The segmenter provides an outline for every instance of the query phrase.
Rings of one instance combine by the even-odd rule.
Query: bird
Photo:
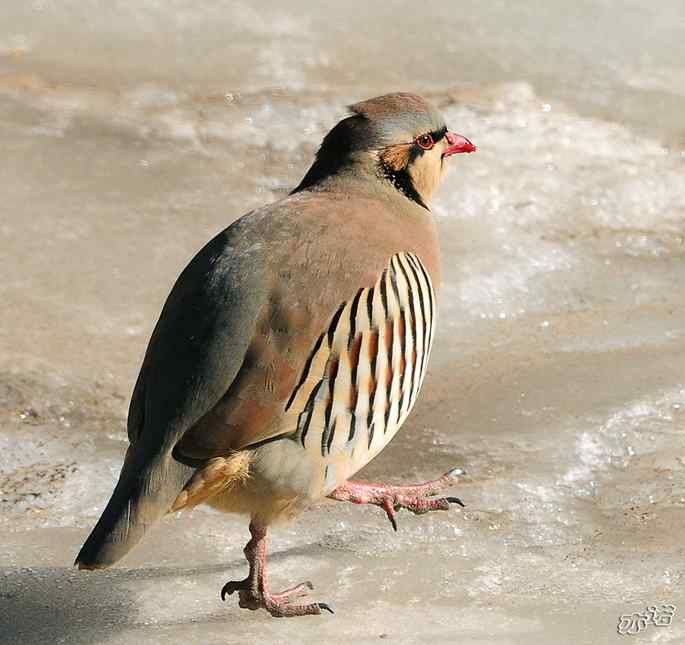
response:
[[[267,532],[272,525],[291,519],[324,498],[381,507],[397,531],[396,511],[406,509],[417,514],[464,504],[456,497],[438,497],[437,492],[453,484],[462,471],[453,469],[434,480],[418,484],[393,485],[352,480],[353,475],[378,454],[396,434],[414,406],[425,375],[435,331],[440,270],[438,238],[429,203],[444,174],[449,156],[476,151],[472,141],[447,129],[441,113],[420,95],[399,91],[360,101],[326,134],[305,177],[288,196],[243,215],[205,245],[181,273],[170,292],[148,344],[130,402],[127,424],[129,444],[114,493],[74,562],[81,570],[103,569],[119,561],[164,515],[205,503],[221,511],[249,516],[250,540],[243,550],[250,570],[245,580],[226,582],[220,598],[237,593],[240,608],[263,609],[276,618],[334,612],[329,603],[300,600],[314,588],[308,581],[281,592],[271,592],[267,577]]]

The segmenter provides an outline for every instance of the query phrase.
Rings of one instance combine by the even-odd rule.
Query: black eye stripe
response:
[[[433,131],[430,133],[432,137],[434,142],[436,143],[440,140],[446,135],[447,131],[447,127],[443,126],[440,130]]]

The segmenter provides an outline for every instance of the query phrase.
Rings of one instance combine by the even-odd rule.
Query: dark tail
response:
[[[192,473],[193,469],[174,460],[170,453],[158,455],[152,461],[130,448],[120,474],[119,481],[105,510],[77,556],[75,563],[81,569],[96,569],[108,567],[119,560],[140,541],[146,531],[166,513]]]

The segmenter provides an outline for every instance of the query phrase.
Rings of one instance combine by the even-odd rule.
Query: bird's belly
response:
[[[278,521],[290,519],[305,509],[313,501],[310,495],[312,483],[317,477],[317,468],[308,458],[306,452],[291,439],[280,438],[249,450],[249,464],[247,476],[237,485],[228,487],[207,500],[208,504],[223,512],[246,514],[268,525]]]
[[[379,417],[372,420],[371,431],[360,432],[351,438],[338,434],[324,455],[321,451],[312,450],[291,438],[284,438],[262,445],[253,451],[250,461],[250,473],[248,479],[241,486],[214,497],[209,503],[219,510],[259,516],[262,521],[268,524],[292,518],[317,500],[331,493],[334,489],[352,476],[379,453],[398,431],[409,411],[398,422],[391,421],[384,427],[385,417]],[[324,429],[311,428],[311,437],[325,437]],[[384,428],[377,432],[373,428]]]

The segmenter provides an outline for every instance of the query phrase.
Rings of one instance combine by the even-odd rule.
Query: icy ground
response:
[[[424,480],[459,465],[467,473],[454,489],[467,508],[419,517],[401,513],[396,535],[380,510],[327,502],[272,533],[270,575],[275,589],[310,578],[315,584],[312,598],[331,603],[337,614],[281,621],[218,599],[224,581],[245,576],[246,520],[201,509],[169,518],[117,567],[105,572],[74,572],[70,563],[111,493],[126,447],[124,419],[132,385],[160,306],[179,271],[204,241],[251,207],[282,196],[300,179],[325,131],[344,113],[344,104],[389,88],[378,81],[373,55],[352,80],[312,53],[316,17],[302,23],[278,14],[236,43],[252,52],[250,38],[274,38],[275,45],[242,92],[220,91],[211,79],[191,91],[159,76],[193,77],[206,67],[165,69],[162,43],[150,52],[161,74],[127,64],[128,48],[109,64],[92,41],[93,59],[61,52],[72,23],[56,23],[54,40],[46,39],[50,5],[46,3],[32,32],[16,9],[16,32],[0,38],[0,240],[0,303],[0,643],[424,643],[509,644],[685,643],[685,139],[667,123],[671,105],[685,95],[685,74],[674,56],[672,75],[648,59],[617,75],[626,81],[615,122],[589,101],[577,105],[547,77],[534,77],[529,68],[489,74],[480,84],[456,75],[424,83],[414,75],[400,87],[424,91],[441,107],[451,128],[476,142],[479,153],[454,159],[434,208],[441,234],[444,271],[437,342],[420,400],[402,432],[360,477],[398,482]],[[673,624],[622,637],[616,633],[619,616],[660,602],[678,606]],[[645,128],[645,91],[665,116]],[[653,26],[668,44],[668,17],[660,13]],[[92,17],[91,30],[106,30],[105,17]],[[196,24],[176,4],[179,25]],[[628,3],[639,24],[646,5]],[[494,43],[487,20],[480,35]],[[278,78],[287,89],[263,89]],[[530,80],[500,83],[500,76]]]

